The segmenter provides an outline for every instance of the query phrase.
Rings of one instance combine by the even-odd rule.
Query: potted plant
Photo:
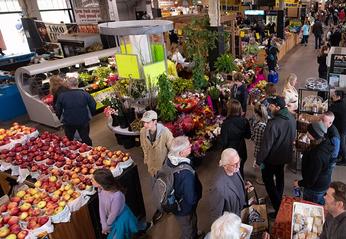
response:
[[[161,120],[166,121],[171,121],[175,119],[176,117],[176,109],[173,103],[174,95],[171,82],[169,80],[166,74],[161,74],[158,79],[159,90],[158,95],[158,102],[157,107],[159,112],[159,116]]]
[[[224,54],[220,56],[219,56],[216,61],[215,64],[216,72],[226,75],[223,77],[226,79],[228,78],[226,77],[234,71],[239,70],[234,62],[235,58],[230,54]]]

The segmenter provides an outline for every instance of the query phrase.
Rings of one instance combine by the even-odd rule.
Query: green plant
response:
[[[174,91],[176,95],[179,95],[187,91],[193,90],[193,81],[191,79],[175,78],[170,80],[172,84],[173,88]]]
[[[218,100],[220,96],[220,92],[218,88],[216,86],[212,86],[208,88],[208,93],[210,96],[212,100]]]
[[[130,78],[129,82],[128,91],[128,95],[132,97],[134,99],[136,99],[144,97],[146,95],[147,91],[145,79],[132,79]]]
[[[237,67],[235,63],[234,62],[235,58],[230,54],[224,54],[220,56],[219,56],[216,61],[215,64],[216,71],[220,73],[230,73],[233,71],[237,70]]]
[[[209,50],[215,48],[215,43],[219,34],[209,30],[209,20],[206,16],[205,18],[196,20],[195,19],[188,25],[184,28],[186,49],[187,57],[195,63],[193,67],[193,76],[192,78],[196,89],[202,89],[207,85],[204,76],[205,75],[206,59],[207,59]]]
[[[92,73],[92,75],[97,77],[99,80],[107,78],[110,73],[112,73],[112,72],[111,68],[103,66],[96,68]]]
[[[174,95],[172,88],[172,85],[168,78],[166,74],[161,74],[158,79],[159,88],[158,97],[158,103],[157,107],[159,112],[159,117],[164,121],[171,121],[175,119],[176,117],[176,109],[173,103]]]

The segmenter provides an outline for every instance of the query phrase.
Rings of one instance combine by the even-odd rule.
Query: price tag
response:
[[[99,57],[92,57],[94,58],[89,58],[85,59],[84,64],[85,62],[85,66],[96,64],[100,62],[101,61],[97,58]]]

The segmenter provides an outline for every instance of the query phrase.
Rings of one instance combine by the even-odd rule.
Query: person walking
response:
[[[144,157],[144,164],[146,164],[148,168],[148,171],[152,178],[153,183],[156,175],[161,168],[167,156],[171,143],[173,139],[173,136],[169,129],[157,122],[158,117],[156,111],[150,110],[144,113],[141,120],[144,126],[140,131],[140,143],[143,151]],[[157,195],[153,195],[156,208],[157,208],[156,212],[154,213],[153,220],[154,223],[158,222],[161,218],[163,214],[160,204],[158,200]]]
[[[168,154],[168,166],[172,168],[173,171],[180,167],[189,167],[189,169],[183,169],[173,174],[174,178],[174,182],[173,186],[174,190],[174,195],[176,199],[179,203],[179,210],[174,213],[179,224],[181,228],[182,233],[180,239],[195,239],[197,236],[197,220],[196,209],[199,201],[202,195],[202,186],[199,180],[196,172],[192,168],[190,159],[188,157],[191,153],[191,144],[187,136],[180,136],[173,139],[171,145],[170,150]]]
[[[302,44],[304,44],[304,46],[307,46],[309,36],[310,32],[310,25],[308,24],[308,20],[305,20],[304,25],[302,27]]]
[[[337,165],[346,166],[346,103],[344,100],[344,95],[343,91],[336,91],[332,96],[332,100],[333,102],[330,107],[329,110],[334,113],[335,117],[334,124],[338,131],[340,135],[340,150],[339,154],[340,162],[337,162]]]
[[[313,26],[312,27],[312,33],[314,34],[315,38],[315,49],[320,49],[321,47],[322,38],[323,34],[323,29],[322,24],[319,20],[318,18],[317,18]]]
[[[304,187],[303,194],[303,199],[309,201],[323,205],[324,205],[324,199],[323,197],[330,183],[329,168],[329,163],[331,159],[331,155],[333,151],[333,147],[329,139],[324,138],[327,131],[327,127],[321,122],[314,122],[308,125],[308,137],[310,140],[310,147],[307,151],[303,153],[302,162],[302,180],[296,181],[294,182],[294,186]]]
[[[226,148],[228,149],[223,150],[219,163],[219,167],[222,167],[223,169],[218,170],[215,183],[214,183],[211,195],[213,195],[210,200],[211,210],[211,221],[214,221],[218,218],[223,215],[224,212],[231,212],[239,216],[240,216],[242,210],[246,204],[246,198],[245,185],[240,173],[239,174],[240,162],[240,158],[236,150],[231,148]]]
[[[341,239],[345,238],[346,232],[346,184],[341,182],[332,182],[329,187],[324,197],[325,201],[324,209],[328,212],[324,223],[322,232],[319,239]]]
[[[293,145],[296,135],[296,121],[291,113],[287,109],[285,100],[281,97],[277,96],[276,97],[268,98],[269,108],[272,114],[273,118],[268,121],[264,132],[261,146],[256,159],[256,163],[261,169],[263,181],[267,192],[271,201],[276,214],[278,212],[281,201],[284,188],[284,166],[292,161],[293,151]]]
[[[55,108],[58,119],[62,117],[62,121],[64,128],[65,134],[69,140],[73,140],[76,132],[77,131],[83,143],[85,143],[91,146],[92,145],[92,141],[89,136],[90,128],[89,122],[96,110],[96,103],[93,97],[89,94],[83,90],[78,88],[78,79],[74,77],[71,77],[66,80],[68,85],[71,87],[68,91],[61,92],[57,99]]]
[[[230,148],[234,148],[238,152],[241,159],[240,168],[241,175],[244,177],[244,170],[243,172],[244,165],[247,159],[247,151],[245,139],[250,139],[251,135],[250,125],[248,120],[242,116],[242,110],[240,102],[236,100],[231,100],[228,104],[228,114],[226,119],[223,123],[221,127],[221,143],[222,149]]]

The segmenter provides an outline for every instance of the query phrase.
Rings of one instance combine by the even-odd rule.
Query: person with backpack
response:
[[[232,148],[227,148],[222,152],[220,161],[219,162],[219,167],[223,167],[217,173],[216,178],[211,194],[212,195],[210,204],[211,208],[211,221],[214,221],[218,218],[223,215],[224,212],[230,212],[240,216],[242,210],[246,204],[246,200],[245,185],[242,177],[239,172],[240,164],[240,158],[236,150]]]
[[[144,163],[147,165],[149,174],[152,176],[153,183],[157,173],[161,168],[167,156],[170,145],[173,139],[173,136],[170,130],[160,123],[157,122],[158,117],[156,111],[150,110],[144,113],[141,120],[144,126],[140,132],[140,141],[144,156]],[[154,192],[153,196],[154,202],[157,209],[152,218],[154,223],[158,222],[162,217],[163,213],[160,207],[157,197]]]
[[[196,209],[202,194],[202,186],[194,169],[192,168],[190,159],[188,157],[191,153],[191,144],[187,136],[180,136],[173,139],[167,159],[164,165],[157,175],[154,187],[157,191],[161,193],[160,201],[163,209],[167,212],[172,212],[175,216],[181,228],[181,239],[193,239],[197,237],[197,220]]]

